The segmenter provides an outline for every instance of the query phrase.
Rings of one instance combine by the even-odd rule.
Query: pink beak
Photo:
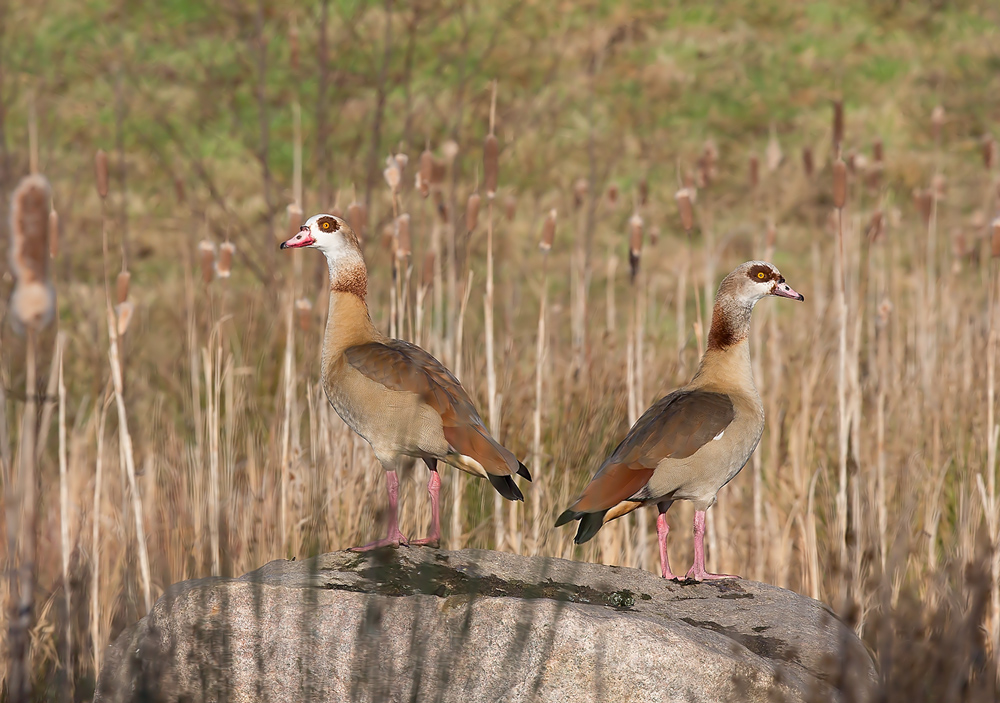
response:
[[[782,280],[781,282],[775,284],[772,290],[772,295],[783,297],[799,301],[804,301],[804,297],[802,294],[798,293]]]
[[[280,249],[297,248],[307,247],[315,243],[315,238],[311,236],[309,227],[302,225],[299,232],[289,239],[281,243]]]

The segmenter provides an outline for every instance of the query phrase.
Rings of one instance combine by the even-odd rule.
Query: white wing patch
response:
[[[719,440],[723,437],[725,430],[721,430],[713,439],[713,441]]]

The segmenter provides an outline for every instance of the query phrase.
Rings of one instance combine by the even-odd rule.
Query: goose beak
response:
[[[304,224],[298,233],[289,239],[281,243],[280,249],[299,248],[308,247],[316,242],[315,238],[311,236],[310,229]]]
[[[804,297],[802,294],[798,293],[787,284],[782,281],[781,283],[776,283],[772,291],[772,295],[791,299],[799,301],[804,301]]]

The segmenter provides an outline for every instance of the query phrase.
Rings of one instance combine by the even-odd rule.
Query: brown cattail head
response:
[[[404,213],[397,218],[396,229],[396,237],[395,254],[396,258],[401,260],[410,256],[412,252],[412,248],[410,226],[410,214]]]
[[[433,155],[429,149],[425,149],[421,154],[419,164],[419,168],[417,176],[417,187],[421,194],[425,198],[429,195],[434,164],[434,159]]]
[[[557,214],[557,210],[553,207],[544,220],[542,226],[542,232],[539,247],[542,252],[547,253],[551,250],[554,240],[556,228]]]
[[[301,331],[306,332],[309,330],[312,317],[313,303],[307,298],[303,297],[296,300],[295,303],[296,315],[299,328]]]
[[[27,328],[39,330],[50,322],[55,312],[55,292],[49,277],[50,246],[49,241],[51,202],[51,188],[46,178],[40,174],[32,174],[22,179],[13,194],[10,212],[10,269],[17,281],[9,304],[16,330]]]
[[[493,134],[488,134],[484,142],[483,155],[484,181],[484,186],[488,198],[492,200],[495,196],[498,185],[499,157],[500,150],[498,138]]]
[[[367,222],[367,215],[366,210],[363,204],[353,200],[348,206],[347,211],[347,220],[352,229],[361,241],[364,238],[365,226]]]
[[[655,224],[650,226],[649,230],[650,238],[650,245],[655,247],[658,243],[660,235],[660,227]]]
[[[648,180],[646,178],[642,178],[639,182],[638,186],[639,204],[642,208],[648,204],[649,190]]]
[[[931,125],[932,135],[935,140],[940,138],[942,129],[945,121],[945,112],[943,106],[938,105],[932,110],[931,117]]]
[[[286,207],[287,221],[285,239],[293,238],[300,229],[303,219],[303,212],[300,206],[296,203],[291,203]]]
[[[299,69],[299,33],[297,24],[293,19],[289,27],[288,37],[290,56],[290,64],[293,71],[297,73]]]
[[[941,200],[945,197],[947,189],[946,180],[943,174],[937,173],[932,178],[930,187],[930,191],[933,197],[937,200]]]
[[[607,193],[607,197],[609,204],[613,207],[618,203],[619,189],[617,185],[613,183],[608,186]]]
[[[394,155],[395,161],[398,167],[401,171],[405,171],[409,161],[409,158],[407,154],[401,152]]]
[[[589,181],[585,178],[580,177],[576,180],[573,187],[574,205],[576,208],[580,208],[583,204],[589,191]]]
[[[174,179],[175,198],[176,198],[178,204],[184,204],[186,200],[186,195],[184,181],[179,177]]]
[[[215,262],[216,254],[215,245],[210,241],[206,239],[201,241],[198,248],[203,283],[207,285],[211,283],[215,274]]]
[[[513,221],[516,215],[517,201],[515,195],[508,195],[505,200],[505,215],[508,221]]]
[[[472,193],[469,197],[467,202],[466,217],[466,223],[467,231],[471,232],[475,230],[478,223],[479,209],[480,211],[481,196],[477,193]]]
[[[130,280],[130,271],[124,270],[118,273],[116,281],[116,301],[119,305],[128,299]]]
[[[844,159],[849,174],[854,175],[856,171],[856,164],[857,152],[853,149],[849,149]]]
[[[773,250],[776,240],[777,231],[774,221],[769,219],[767,226],[765,237],[765,245],[768,250]]]
[[[50,258],[54,258],[58,255],[60,230],[59,227],[59,217],[57,211],[53,208],[49,214],[49,250]]]
[[[991,230],[991,255],[995,258],[1000,257],[1000,216],[992,221]]]
[[[955,228],[952,232],[951,240],[953,263],[953,270],[957,272],[960,271],[960,263],[968,254],[965,233],[959,228]]]
[[[443,195],[440,189],[434,189],[434,197],[435,207],[442,223],[448,224],[449,218],[448,208],[444,200]]]
[[[881,165],[884,161],[884,145],[881,138],[877,138],[873,143],[873,158],[875,163]]]
[[[833,164],[833,188],[832,188],[834,204],[836,208],[841,209],[845,206],[847,195],[847,167],[843,160],[838,158]]]
[[[687,232],[690,232],[694,224],[694,219],[691,190],[688,188],[682,188],[674,195],[677,202],[682,225]]]
[[[982,144],[982,157],[984,166],[987,171],[991,171],[993,168],[996,161],[997,146],[993,136],[988,134],[983,137]]]
[[[833,143],[834,153],[838,154],[844,138],[844,111],[842,99],[833,100]]]
[[[749,184],[751,189],[756,189],[759,184],[759,165],[760,167],[759,159],[756,154],[751,154],[749,160],[749,167],[748,171],[749,177]]]
[[[634,213],[629,221],[629,259],[632,283],[638,274],[643,241],[643,221],[639,213]]]
[[[866,229],[866,236],[869,243],[875,243],[882,239],[885,227],[885,220],[883,212],[880,208],[873,212]]]
[[[117,304],[114,309],[116,320],[116,325],[117,333],[119,337],[123,336],[127,331],[134,316],[134,304],[130,301],[126,300]]]
[[[814,161],[812,149],[807,146],[802,148],[802,158],[803,170],[807,178],[811,178],[815,169]]]
[[[927,189],[915,189],[913,195],[915,207],[920,213],[925,226],[929,225],[933,211],[934,196],[930,188]]]
[[[424,257],[421,277],[423,286],[429,287],[433,284],[434,278],[434,269],[435,255],[433,250],[427,250]]]
[[[384,178],[392,193],[398,192],[402,177],[402,170],[398,164],[394,156],[391,155],[386,158],[386,167],[383,172]]]
[[[430,184],[432,188],[437,189],[443,184],[447,171],[448,164],[444,161],[436,159],[433,159],[431,165],[431,175]]]
[[[219,278],[229,278],[231,275],[233,261],[235,253],[235,245],[228,241],[221,244],[219,248],[219,257],[217,265],[217,274]]]
[[[445,161],[445,168],[453,163],[459,152],[459,144],[455,141],[450,139],[443,143],[441,148]]]
[[[107,155],[103,150],[99,149],[95,155],[95,170],[97,190],[100,197],[103,199],[107,197],[109,190],[109,181]]]

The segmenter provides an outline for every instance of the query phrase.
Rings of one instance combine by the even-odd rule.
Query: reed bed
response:
[[[341,211],[363,240],[370,269],[369,302],[376,326],[423,345],[456,372],[492,429],[533,470],[524,505],[502,503],[485,484],[443,469],[442,522],[448,547],[482,547],[659,570],[652,509],[612,523],[582,548],[552,523],[649,403],[689,379],[705,346],[716,279],[746,258],[770,258],[807,301],[800,306],[761,302],[752,328],[754,370],[768,417],[756,456],[708,514],[708,569],[754,577],[826,601],[869,643],[880,665],[885,700],[992,700],[1000,626],[1000,499],[997,495],[996,363],[1000,288],[996,144],[985,136],[971,148],[949,131],[953,115],[936,106],[919,119],[927,137],[900,153],[839,98],[801,125],[765,122],[754,144],[698,139],[680,147],[676,163],[659,170],[597,152],[557,165],[543,182],[519,177],[517,168],[546,152],[543,144],[514,138],[531,123],[499,100],[494,82],[475,97],[475,125],[431,131],[385,149],[384,181],[365,201],[363,158],[323,167],[343,198],[308,183],[310,132],[295,101],[287,232],[316,211]],[[226,197],[194,177],[171,180],[190,212],[146,214],[130,228],[130,252],[154,251],[148,260],[124,261],[123,233],[112,211],[127,196],[98,150],[95,182],[71,210],[40,209],[49,233],[30,275],[60,290],[57,330],[3,328],[0,432],[8,573],[34,581],[3,580],[0,600],[30,613],[30,625],[11,619],[0,637],[0,656],[24,662],[38,699],[90,695],[103,648],[176,581],[211,575],[241,575],[272,559],[302,557],[364,543],[382,530],[383,473],[366,443],[348,429],[327,403],[318,375],[326,304],[325,266],[304,251],[261,268],[254,249],[274,248],[275,234],[259,226],[246,238]],[[430,515],[420,465],[402,479],[401,524],[404,534],[425,533]],[[669,514],[672,563],[691,562],[691,506],[678,502]],[[26,684],[17,669],[5,667],[2,680],[13,702]],[[57,196],[74,178],[53,173]],[[135,153],[137,175],[156,159]],[[243,184],[260,203],[277,196]],[[37,145],[22,161],[38,168]]]

